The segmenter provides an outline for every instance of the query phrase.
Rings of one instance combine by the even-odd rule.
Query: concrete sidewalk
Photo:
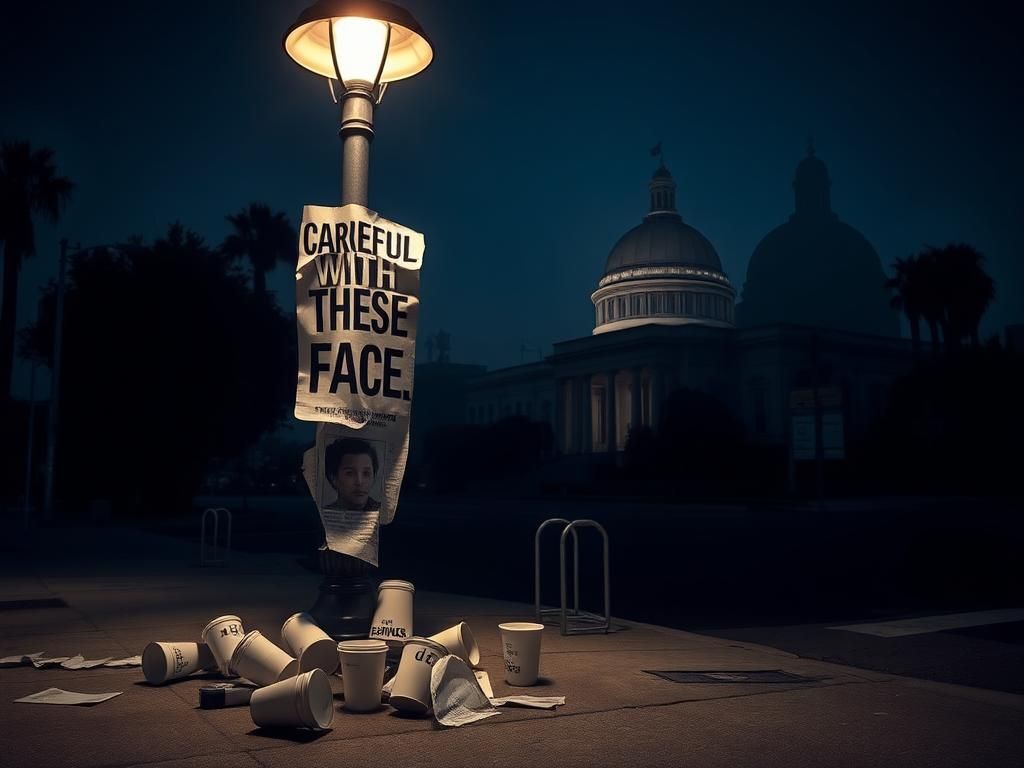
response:
[[[565,637],[548,627],[543,638],[542,685],[527,692],[504,684],[497,623],[531,617],[531,606],[448,594],[416,592],[416,632],[426,635],[465,618],[481,645],[482,663],[498,696],[519,692],[565,696],[567,704],[554,711],[503,708],[501,715],[458,729],[443,729],[431,719],[404,719],[388,708],[366,716],[337,711],[331,730],[322,734],[297,732],[287,737],[254,728],[247,708],[198,710],[198,690],[204,679],[195,677],[157,688],[145,685],[139,668],[80,670],[17,668],[0,670],[0,766],[295,766],[340,765],[363,766],[683,766],[1024,766],[1024,697],[873,673],[806,659],[765,647],[628,622],[614,634]],[[196,640],[209,618],[231,611],[278,643],[282,620],[312,603],[319,579],[285,556],[236,554],[226,568],[200,568],[194,564],[195,549],[183,542],[116,529],[98,532],[55,532],[55,551],[70,552],[58,562],[35,563],[30,559],[7,558],[0,573],[0,656],[45,651],[48,655],[123,656],[138,654],[150,640]],[[812,679],[785,683],[677,683],[649,674],[647,670],[733,671],[780,670]],[[14,704],[12,700],[52,686],[82,692],[123,691],[123,695],[91,708]],[[13,601],[56,600],[67,605],[28,602],[15,609]]]

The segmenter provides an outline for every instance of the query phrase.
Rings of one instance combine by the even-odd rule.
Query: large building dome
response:
[[[712,244],[697,230],[684,222],[675,207],[675,183],[668,169],[662,164],[656,171],[650,183],[651,204],[650,211],[640,224],[623,235],[610,252],[597,291],[591,296],[595,306],[595,334],[643,324],[699,324],[732,327],[735,291],[722,269],[720,260]]]
[[[885,273],[876,250],[860,232],[840,220],[831,207],[831,182],[826,166],[815,154],[812,145],[797,169],[794,180],[795,211],[789,220],[766,235],[756,247],[749,263],[741,302],[737,308],[738,324],[744,327],[783,323],[837,329],[877,335],[899,335],[898,315],[890,308]]]

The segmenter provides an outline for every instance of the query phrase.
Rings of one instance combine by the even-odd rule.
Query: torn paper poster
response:
[[[303,473],[324,523],[327,547],[377,565],[378,528],[393,521],[407,458],[419,303],[419,274],[424,252],[423,236],[356,204],[339,207],[305,206],[299,236],[296,282],[296,311],[299,357],[295,414],[298,419],[318,422],[316,445],[304,456]]]
[[[358,435],[343,425],[328,423],[317,424],[316,444],[303,455],[303,476],[319,510],[329,549],[356,557],[377,567],[378,561],[379,527],[392,521],[397,505],[408,446],[408,429],[405,421],[383,430],[367,429]]]
[[[298,330],[298,370],[295,417],[303,420],[337,422],[358,430],[387,416],[407,417],[412,396],[416,330],[419,306],[419,274],[424,252],[424,237],[357,204],[339,207],[305,206],[299,236],[296,276],[296,310]]]
[[[32,664],[34,660],[43,656],[44,652],[38,652],[33,654],[15,655],[0,658],[0,668],[4,668],[28,665]]]
[[[116,692],[89,694],[67,691],[57,688],[49,688],[40,692],[14,700],[17,703],[55,704],[60,705],[88,705],[101,703],[122,694],[122,692]]]
[[[106,662],[103,666],[106,667],[133,667],[142,665],[142,656],[140,655],[119,659],[114,659]]]
[[[61,663],[62,668],[75,670],[80,669],[89,669],[102,666],[113,659],[113,657],[107,657],[95,660],[87,660],[80,654]]]
[[[472,671],[464,661],[452,654],[438,660],[432,668],[430,688],[434,714],[437,721],[443,725],[457,727],[500,714],[491,704]]]

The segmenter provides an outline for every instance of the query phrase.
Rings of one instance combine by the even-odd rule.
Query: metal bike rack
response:
[[[535,618],[541,624],[546,618],[558,616],[561,635],[601,632],[607,633],[611,627],[609,559],[609,539],[603,527],[595,521],[587,519],[570,521],[560,518],[552,518],[541,523],[535,534]],[[604,616],[581,610],[579,606],[579,543],[577,530],[584,527],[595,527],[603,538]],[[548,526],[559,522],[564,525],[560,540],[560,572],[561,604],[559,608],[542,609],[541,604],[540,542],[542,531]],[[566,544],[570,533],[573,540],[573,608],[569,609],[567,603]]]
[[[200,553],[200,564],[205,565],[221,565],[226,563],[230,557],[232,536],[232,513],[228,508],[207,508],[203,513],[201,520]],[[222,511],[226,516],[226,534],[221,556],[218,558],[220,517]],[[208,548],[206,536],[208,516],[213,518],[212,544]]]

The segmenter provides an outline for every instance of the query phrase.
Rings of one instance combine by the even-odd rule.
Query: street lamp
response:
[[[389,83],[410,77],[424,70],[433,59],[433,48],[419,24],[408,11],[383,0],[319,0],[302,12],[285,34],[283,44],[286,53],[302,67],[326,78],[340,108],[340,135],[343,149],[341,203],[368,206],[369,150],[374,134],[374,111]],[[366,637],[375,606],[373,574],[376,570],[360,559],[327,550],[321,552],[320,563],[324,578],[317,601],[310,611],[322,628],[336,639]],[[341,92],[340,100],[336,95],[334,81],[338,82]]]
[[[342,204],[352,203],[366,206],[368,198],[369,146],[374,134],[373,113],[389,83],[410,77],[424,70],[433,59],[433,48],[419,24],[407,10],[382,0],[319,0],[302,12],[286,33],[283,42],[286,53],[302,67],[341,84],[341,126],[339,132],[343,143]]]

